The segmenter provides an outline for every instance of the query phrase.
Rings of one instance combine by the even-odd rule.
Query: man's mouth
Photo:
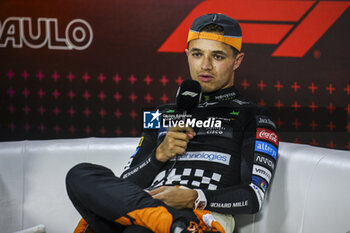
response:
[[[203,75],[199,75],[200,80],[204,82],[208,82],[212,80],[214,77],[210,75],[206,75],[202,74]]]

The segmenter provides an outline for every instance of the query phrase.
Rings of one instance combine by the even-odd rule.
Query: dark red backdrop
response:
[[[283,141],[297,142],[341,149],[350,149],[349,125],[350,107],[349,101],[350,89],[350,32],[350,1],[250,1],[236,0],[228,1],[216,0],[202,1],[198,0],[178,1],[159,0],[137,1],[60,0],[44,1],[9,0],[0,2],[0,98],[0,141],[31,139],[71,138],[94,136],[100,137],[139,136],[142,129],[142,111],[173,100],[179,83],[184,79],[190,78],[184,53],[186,28],[193,18],[202,13],[217,12],[228,14],[241,22],[243,30],[243,49],[246,54],[244,62],[236,74],[236,88],[254,101],[272,108]]]

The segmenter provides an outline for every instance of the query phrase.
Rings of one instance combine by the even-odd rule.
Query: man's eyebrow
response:
[[[217,55],[222,55],[227,56],[227,53],[223,52],[225,51],[219,50],[215,50],[210,52]],[[196,52],[202,52],[202,50],[198,48],[192,48],[190,51],[191,53]]]
[[[198,48],[193,48],[189,51],[192,52],[201,52],[202,50]]]
[[[227,56],[227,53],[223,52],[225,51],[219,50],[213,50],[215,51],[211,51],[211,53],[216,54],[223,55]],[[193,48],[189,51],[192,52],[202,52],[202,50],[198,48]]]
[[[214,50],[216,51],[212,51],[212,53],[217,54],[226,55],[227,57],[227,53],[223,52],[225,51],[219,50]]]

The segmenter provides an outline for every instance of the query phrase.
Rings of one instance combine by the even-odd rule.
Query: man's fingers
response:
[[[174,141],[178,140],[182,140],[187,142],[187,143],[189,142],[189,138],[188,135],[184,134],[186,133],[178,132],[168,132],[167,137],[170,138],[175,139]]]
[[[186,151],[187,147],[187,143],[186,141],[178,140],[174,140],[173,143],[172,143],[168,146],[169,150],[170,153],[171,151],[171,155],[180,154],[182,154]]]
[[[161,194],[163,193],[159,193],[151,196],[155,199],[157,199],[163,201],[164,201],[164,195]]]
[[[175,155],[181,155],[185,154],[186,150],[186,146],[184,149],[184,147],[180,147],[176,146],[174,150]]]
[[[173,132],[182,132],[187,133],[191,135],[195,136],[195,130],[194,132],[193,128],[189,127],[181,127],[178,126],[174,127],[170,127],[168,130],[168,131]]]
[[[152,196],[156,195],[164,191],[166,188],[165,186],[162,186],[160,187],[149,191],[149,194]]]
[[[168,204],[168,199],[167,201],[169,194],[168,189],[172,188],[168,186],[162,186],[154,190],[150,191],[150,193],[152,197],[152,198],[157,199],[162,201],[166,204]]]
[[[178,147],[186,149],[187,147],[188,142],[186,141],[180,140],[176,140],[175,142],[175,146]]]
[[[171,127],[167,133],[164,140],[158,147],[156,150],[156,159],[162,162],[165,162],[177,155],[177,154],[182,155],[185,153],[190,139],[194,139],[193,138],[195,134],[194,130],[190,127]]]

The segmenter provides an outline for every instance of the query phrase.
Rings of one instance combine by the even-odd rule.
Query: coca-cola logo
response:
[[[270,130],[261,128],[258,128],[257,131],[257,138],[259,139],[263,139],[268,140],[276,144],[277,146],[278,142],[278,138],[277,134]]]

